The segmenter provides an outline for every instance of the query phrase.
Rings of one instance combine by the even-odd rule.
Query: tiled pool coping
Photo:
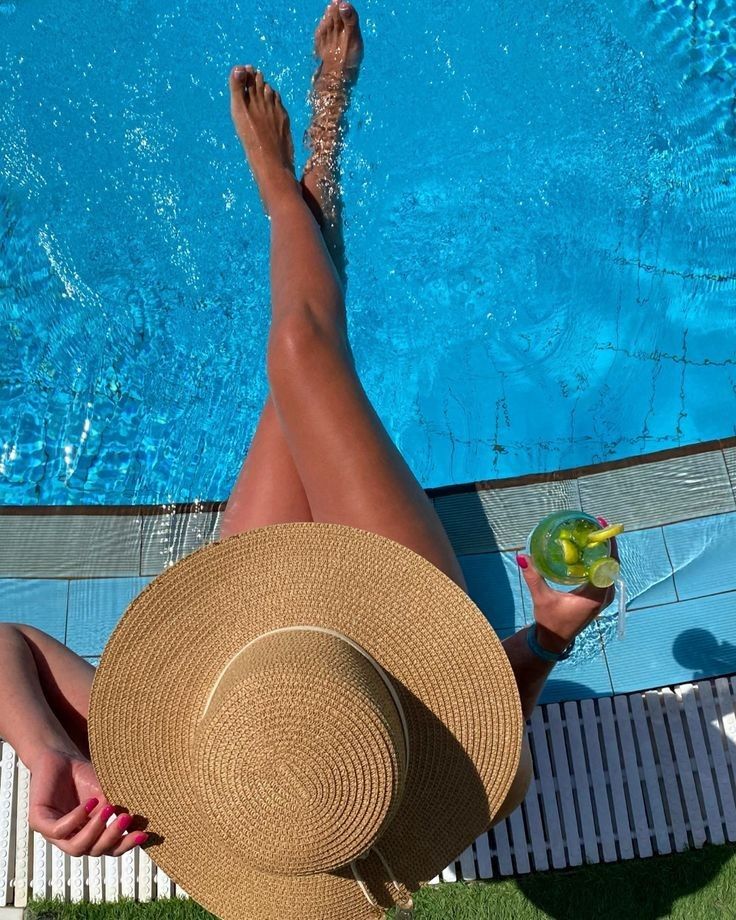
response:
[[[502,639],[531,619],[531,610],[513,557],[536,522],[549,511],[563,507],[580,508],[625,522],[627,529],[619,544],[632,595],[626,638],[618,641],[608,617],[593,625],[575,656],[557,667],[543,697],[545,702],[609,695],[736,672],[736,554],[736,437],[610,463],[541,475],[428,490],[466,574],[470,592]],[[123,609],[151,578],[199,546],[217,538],[224,501],[160,506],[7,507],[0,510],[0,618],[32,623],[52,633],[80,653],[95,661]],[[693,555],[693,547],[707,545],[709,549]]]

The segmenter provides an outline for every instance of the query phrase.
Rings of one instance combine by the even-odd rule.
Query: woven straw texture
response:
[[[347,863],[374,841],[400,881],[411,892],[436,875],[490,825],[513,781],[520,759],[523,723],[513,672],[498,639],[477,607],[456,584],[421,556],[385,537],[341,525],[302,523],[267,526],[200,549],[158,576],[130,605],[106,646],[92,689],[89,725],[93,761],[108,799],[149,818],[150,856],[194,898],[223,920],[367,920],[375,915]],[[239,652],[265,632],[295,625],[324,627],[347,635],[380,663],[397,691],[408,724],[408,753],[394,703],[360,655],[351,654],[342,642],[314,633],[266,638]],[[375,900],[388,909],[395,899],[385,871],[374,852],[357,864]],[[224,666],[234,659],[238,663],[218,685]]]

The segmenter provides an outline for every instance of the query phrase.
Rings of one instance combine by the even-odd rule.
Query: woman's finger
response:
[[[86,825],[71,837],[61,840],[51,840],[51,842],[68,854],[75,856],[88,855],[94,855],[93,850],[99,839],[106,831],[107,822],[114,813],[114,807],[108,804],[90,814]]]
[[[112,855],[113,851],[120,845],[124,834],[132,824],[133,820],[132,816],[127,813],[124,813],[117,816],[97,839],[91,849],[90,854],[92,856]]]
[[[555,593],[535,567],[532,560],[528,555],[519,553],[516,557],[516,561],[522,571],[522,575],[529,589],[532,599],[535,604],[539,604],[548,599]]]
[[[134,831],[126,834],[108,855],[117,857],[137,846],[143,845],[148,840],[148,833],[138,831]]]
[[[29,818],[30,827],[48,839],[66,839],[72,835],[87,824],[90,815],[98,806],[99,798],[92,798],[59,818],[58,811],[50,806],[42,805],[36,805],[31,808]]]

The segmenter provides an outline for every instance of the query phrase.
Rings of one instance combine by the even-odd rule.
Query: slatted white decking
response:
[[[482,879],[660,854],[736,840],[736,677],[726,677],[622,696],[546,705],[536,708],[528,728],[536,776],[523,805],[506,820],[481,837],[440,875],[443,881]],[[8,744],[3,744],[0,768],[0,920],[7,906],[24,907],[30,897],[56,897],[71,901],[113,901],[122,896],[146,901],[184,894],[140,849],[121,858],[69,858],[27,828],[29,775]]]

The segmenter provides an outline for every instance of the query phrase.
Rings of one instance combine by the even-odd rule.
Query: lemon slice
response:
[[[576,564],[572,564],[567,566],[567,573],[568,577],[581,578],[585,578],[586,574],[586,566],[580,562]]]
[[[593,562],[590,566],[588,574],[589,581],[595,586],[601,588],[607,588],[614,584],[620,573],[620,567],[618,562],[611,557],[604,557]]]
[[[621,534],[624,530],[624,524],[614,524],[600,530],[594,531],[587,537],[587,545],[590,546],[599,543],[605,542]]]
[[[560,538],[558,541],[562,549],[562,553],[564,562],[569,565],[570,564],[578,563],[580,560],[580,553],[577,546],[570,539]]]

